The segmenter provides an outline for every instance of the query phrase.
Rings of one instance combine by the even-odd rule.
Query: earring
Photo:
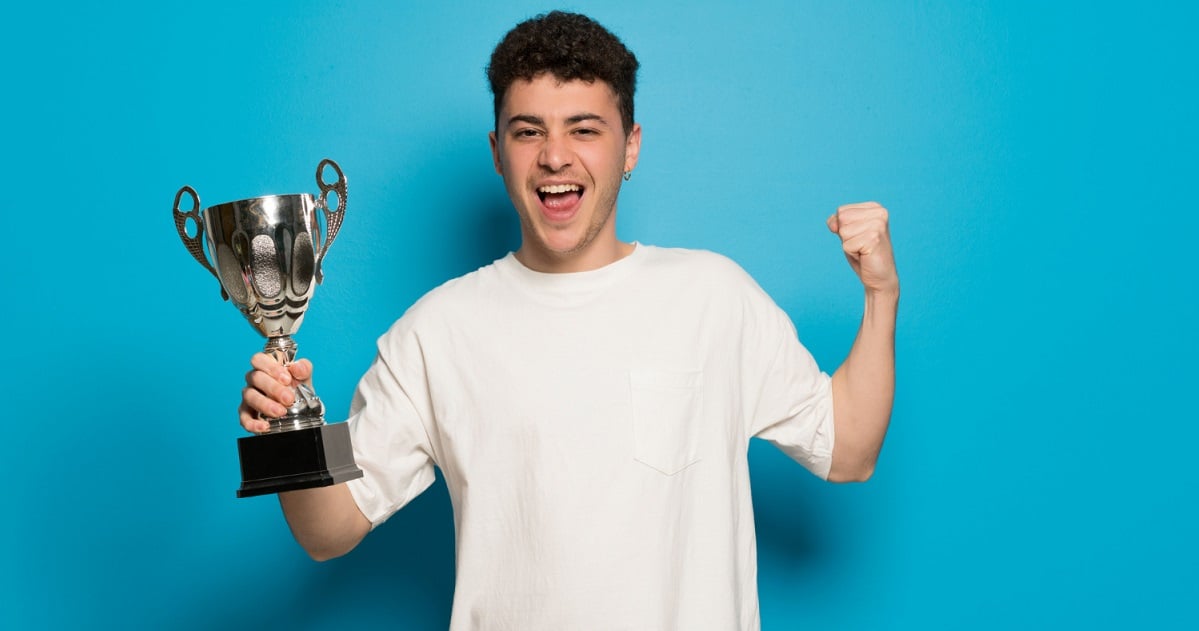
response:
[[[629,170],[624,172],[623,174],[623,178],[626,182],[630,180],[632,175],[632,171],[631,169]]]

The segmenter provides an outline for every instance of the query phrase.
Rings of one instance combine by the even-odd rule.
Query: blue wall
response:
[[[1185,3],[887,2],[659,3],[575,2],[626,39],[644,64],[636,111],[645,131],[641,163],[621,200],[621,236],[643,242],[714,249],[737,259],[788,310],[813,354],[831,371],[849,348],[861,304],[860,292],[823,220],[838,203],[876,198],[890,207],[903,284],[897,410],[879,471],[866,486],[826,486],[766,445],[751,452],[760,538],[762,613],[766,629],[1194,628],[1199,585],[1196,377],[1196,93],[1195,10]],[[8,477],[0,535],[6,546],[0,582],[0,628],[445,628],[452,589],[453,531],[446,489],[438,484],[342,559],[316,565],[292,542],[273,498],[237,500],[236,405],[247,359],[262,343],[178,242],[169,216],[174,192],[190,183],[208,204],[268,193],[314,192],[314,165],[327,155],[341,162],[351,185],[346,222],[298,342],[318,366],[317,389],[338,419],[381,333],[420,294],[517,246],[515,221],[486,149],[492,111],[482,71],[491,48],[507,27],[547,7],[538,3],[282,3],[168,2],[135,7],[21,3],[6,10],[0,147],[4,353],[2,384],[6,431],[0,450]]]

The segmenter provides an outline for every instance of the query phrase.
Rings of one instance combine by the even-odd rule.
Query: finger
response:
[[[886,208],[874,202],[865,202],[867,203],[850,204],[839,206],[836,213],[842,223],[868,217],[886,217],[887,213]]]
[[[313,365],[308,359],[300,359],[287,366],[291,376],[300,382],[306,382],[311,379],[313,372]]]
[[[281,383],[272,376],[261,371],[252,371],[246,375],[246,382],[248,387],[261,393],[265,396],[285,406],[289,406],[294,403],[295,397],[293,386]]]
[[[277,418],[286,415],[287,411],[286,405],[257,389],[248,386],[242,390],[242,405],[250,411],[258,415]]]
[[[845,204],[838,207],[838,212],[875,209],[879,209],[883,208],[881,204],[873,201],[869,201],[865,202],[861,202]]]
[[[281,383],[290,385],[292,378],[291,372],[281,363],[271,356],[261,352],[254,354],[251,358],[251,365],[259,371],[272,376]]]
[[[873,234],[882,239],[887,238],[887,229],[886,224],[883,220],[876,218],[871,218],[850,222],[842,222],[841,228],[838,234],[845,241],[867,234]]]
[[[261,418],[247,414],[242,416],[241,426],[247,431],[254,434],[264,434],[270,431],[270,423]]]
[[[828,218],[827,223],[831,231],[845,238],[847,226],[871,219],[880,219],[885,223],[887,219],[887,210],[876,202],[862,202],[839,206],[834,214]]]
[[[888,220],[888,214],[886,209],[880,206],[871,206],[873,207],[850,208],[844,208],[839,210],[837,214],[839,223],[843,226],[848,223],[859,223],[865,221],[878,221],[885,224]]]
[[[887,209],[877,205],[872,205],[868,207],[842,209],[837,212],[839,227],[838,234],[844,239],[849,238],[870,230],[876,230],[883,234],[887,232],[889,219]]]
[[[249,408],[244,402],[239,408],[239,419],[242,427],[248,432],[260,434],[269,431],[270,427],[269,422],[261,418],[256,411]]]
[[[843,249],[848,253],[852,252],[863,256],[867,256],[873,253],[882,251],[885,247],[887,242],[882,233],[876,230],[869,230],[853,236],[843,241]]]

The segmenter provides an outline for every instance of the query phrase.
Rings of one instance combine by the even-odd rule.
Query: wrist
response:
[[[889,290],[877,289],[868,289],[865,294],[865,302],[863,316],[863,324],[872,328],[881,325],[893,329],[897,317],[899,293],[898,287]]]
[[[865,296],[867,303],[890,304],[897,304],[899,299],[900,289],[897,283],[894,286],[881,288],[865,287]]]

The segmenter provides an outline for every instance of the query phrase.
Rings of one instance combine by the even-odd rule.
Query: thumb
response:
[[[838,217],[836,213],[830,215],[826,222],[827,225],[830,231],[835,234],[839,233],[840,226]]]

